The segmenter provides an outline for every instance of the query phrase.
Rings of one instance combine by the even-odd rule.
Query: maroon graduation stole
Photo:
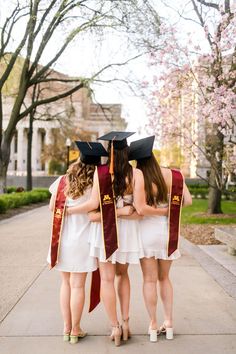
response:
[[[63,221],[65,209],[65,205],[66,197],[64,193],[64,191],[66,184],[66,176],[62,176],[59,183],[56,196],[53,213],[52,235],[51,236],[51,268],[52,268],[56,265],[58,261],[59,249],[61,233],[63,225]]]
[[[98,269],[92,272],[92,275],[90,289],[90,299],[89,312],[92,312],[100,302],[100,285],[101,281],[100,278],[100,274],[99,267]]]
[[[105,255],[107,260],[118,248],[118,239],[116,217],[116,207],[112,184],[111,175],[109,172],[109,166],[105,165],[101,165],[97,167],[99,187],[100,201],[100,208],[101,216],[102,230],[104,242]],[[92,279],[90,295],[90,300],[89,313],[99,304],[100,300],[100,276],[99,269],[98,269],[92,273]]]
[[[109,172],[109,166],[105,165],[101,165],[97,167],[99,187],[100,199],[100,210],[101,214],[102,230],[104,242],[105,255],[107,260],[118,248],[118,235],[117,231],[116,210],[116,205],[113,190],[111,175]]]
[[[168,234],[169,238],[168,243],[168,258],[178,247],[179,235],[180,229],[180,225],[181,213],[183,197],[183,177],[180,171],[176,170],[171,170],[172,176],[169,205],[168,228]]]

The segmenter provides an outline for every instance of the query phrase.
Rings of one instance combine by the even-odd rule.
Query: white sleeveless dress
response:
[[[54,268],[60,271],[67,272],[91,272],[97,269],[97,260],[94,258],[89,256],[89,249],[88,236],[90,224],[87,214],[72,214],[74,215],[65,216],[60,242],[59,255],[58,262]],[[90,187],[84,194],[84,195],[76,199],[66,198],[66,206],[70,207],[79,205],[87,201],[90,197],[91,191]],[[59,177],[49,188],[50,194],[55,194],[61,177]],[[47,260],[50,265],[50,246],[49,249]]]
[[[168,216],[150,216],[146,217],[139,221],[140,225],[140,231],[143,249],[144,257],[149,258],[154,257],[155,259],[170,260],[178,259],[181,255],[179,249],[174,252],[168,257],[167,249],[168,243]],[[161,204],[158,206],[166,207],[168,204]]]
[[[144,257],[140,235],[139,224],[138,220],[130,220],[118,218],[117,223],[119,243],[119,247],[107,261],[111,261],[114,265],[117,262],[123,264],[129,263],[130,264],[138,264],[140,257]],[[102,233],[101,223],[96,222],[92,222],[90,226],[89,238],[90,246],[90,256],[96,257],[101,262],[106,262],[104,246],[103,238]],[[127,204],[132,205],[133,203],[133,195],[129,194],[122,198],[120,197],[117,202],[117,208],[120,208]]]

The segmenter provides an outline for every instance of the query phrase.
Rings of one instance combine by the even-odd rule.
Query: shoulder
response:
[[[171,169],[166,167],[161,167],[161,172],[165,182],[168,188],[171,184],[171,177],[172,179]]]
[[[171,169],[166,167],[162,167],[161,165],[160,169],[161,167],[161,170],[163,177],[168,176],[172,175],[171,174]]]
[[[144,183],[144,179],[142,171],[136,168],[133,168],[133,176],[134,186],[135,184],[137,185],[141,183]]]
[[[49,190],[51,194],[55,194],[56,192],[61,179],[64,175],[63,176],[59,176],[49,187]]]
[[[136,168],[133,168],[133,174],[134,178],[139,178],[143,177],[143,175],[142,171]]]

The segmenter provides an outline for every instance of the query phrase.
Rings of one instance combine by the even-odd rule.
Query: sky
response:
[[[120,54],[124,49],[123,39],[112,34],[111,38],[108,37],[102,47],[90,40],[89,46],[86,39],[81,43],[76,42],[70,50],[71,55],[62,57],[59,62],[57,67],[70,75],[88,74],[91,70],[95,70],[98,65],[102,66],[107,63],[107,58],[112,58],[113,62],[122,61],[123,57]],[[119,85],[113,84],[93,85],[95,96],[95,100],[101,103],[122,103],[122,115],[128,122],[127,131],[137,131],[138,133],[131,137],[132,141],[138,137],[144,137],[149,134],[145,127],[148,123],[148,118],[147,97],[145,99],[138,97],[139,91],[136,96],[126,85]],[[181,10],[188,1],[184,0],[167,1],[153,0],[153,4],[160,16],[176,24],[182,32],[182,38],[184,42],[184,34],[187,25],[189,27],[188,31],[192,32],[192,36],[197,40],[202,41],[198,26],[192,23],[190,27],[188,22],[179,20],[176,10]],[[129,72],[135,81],[147,81],[152,79],[152,72],[149,67],[147,57],[142,57],[128,65],[128,67],[121,67],[118,71],[118,76],[125,77]],[[166,6],[166,3],[174,4],[175,9]],[[126,48],[127,53],[127,57],[132,56],[132,52],[128,53],[129,49]]]
[[[109,37],[108,35],[102,45],[98,42],[96,37],[88,36],[81,40],[75,40],[58,61],[55,69],[72,76],[88,76],[99,68],[110,62],[121,62],[126,58],[132,57],[133,53],[126,45],[125,38],[113,33]],[[139,89],[134,93],[129,89],[127,85],[116,83],[109,84],[97,84],[92,86],[95,94],[94,98],[96,102],[103,103],[122,103],[122,115],[128,123],[127,130],[139,132],[133,138],[148,136],[145,126],[148,122],[148,111],[146,105],[146,100],[137,96]],[[191,31],[194,38],[201,41],[201,34],[197,26],[191,23],[191,27],[186,21],[180,20],[180,22],[175,9],[170,8],[174,5],[176,9],[180,11],[187,0],[180,1],[180,0],[171,1],[165,0],[151,0],[159,15],[176,24],[182,34],[183,41],[187,26],[189,27],[188,31]],[[132,80],[141,82],[151,80],[152,73],[148,65],[148,61],[147,57],[143,57],[133,61],[127,66],[116,68],[105,75],[105,79],[112,76],[125,78],[128,75]],[[59,35],[53,39],[53,43],[47,48],[43,61],[47,62],[49,57],[54,53],[57,45],[60,44],[61,38]],[[1,11],[7,10],[8,3],[3,0],[0,0]],[[23,22],[17,29],[15,36],[23,30],[20,26],[24,26]],[[171,3],[171,7],[165,5]]]

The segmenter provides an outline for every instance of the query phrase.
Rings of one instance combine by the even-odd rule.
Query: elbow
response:
[[[189,199],[184,200],[183,206],[185,207],[186,206],[191,206],[192,204],[192,198],[187,198]]]
[[[88,214],[89,221],[91,222],[95,222],[96,220],[96,215],[92,214],[93,215]]]
[[[89,203],[87,212],[91,212],[98,209],[99,205],[99,201],[97,204],[97,201],[92,201],[94,200],[90,201],[90,203]]]
[[[137,211],[138,215],[143,216],[145,211],[145,208],[142,206],[139,207],[135,206],[136,210],[136,213]]]
[[[93,222],[93,215],[92,217],[89,213],[88,216],[88,218],[90,222]]]

